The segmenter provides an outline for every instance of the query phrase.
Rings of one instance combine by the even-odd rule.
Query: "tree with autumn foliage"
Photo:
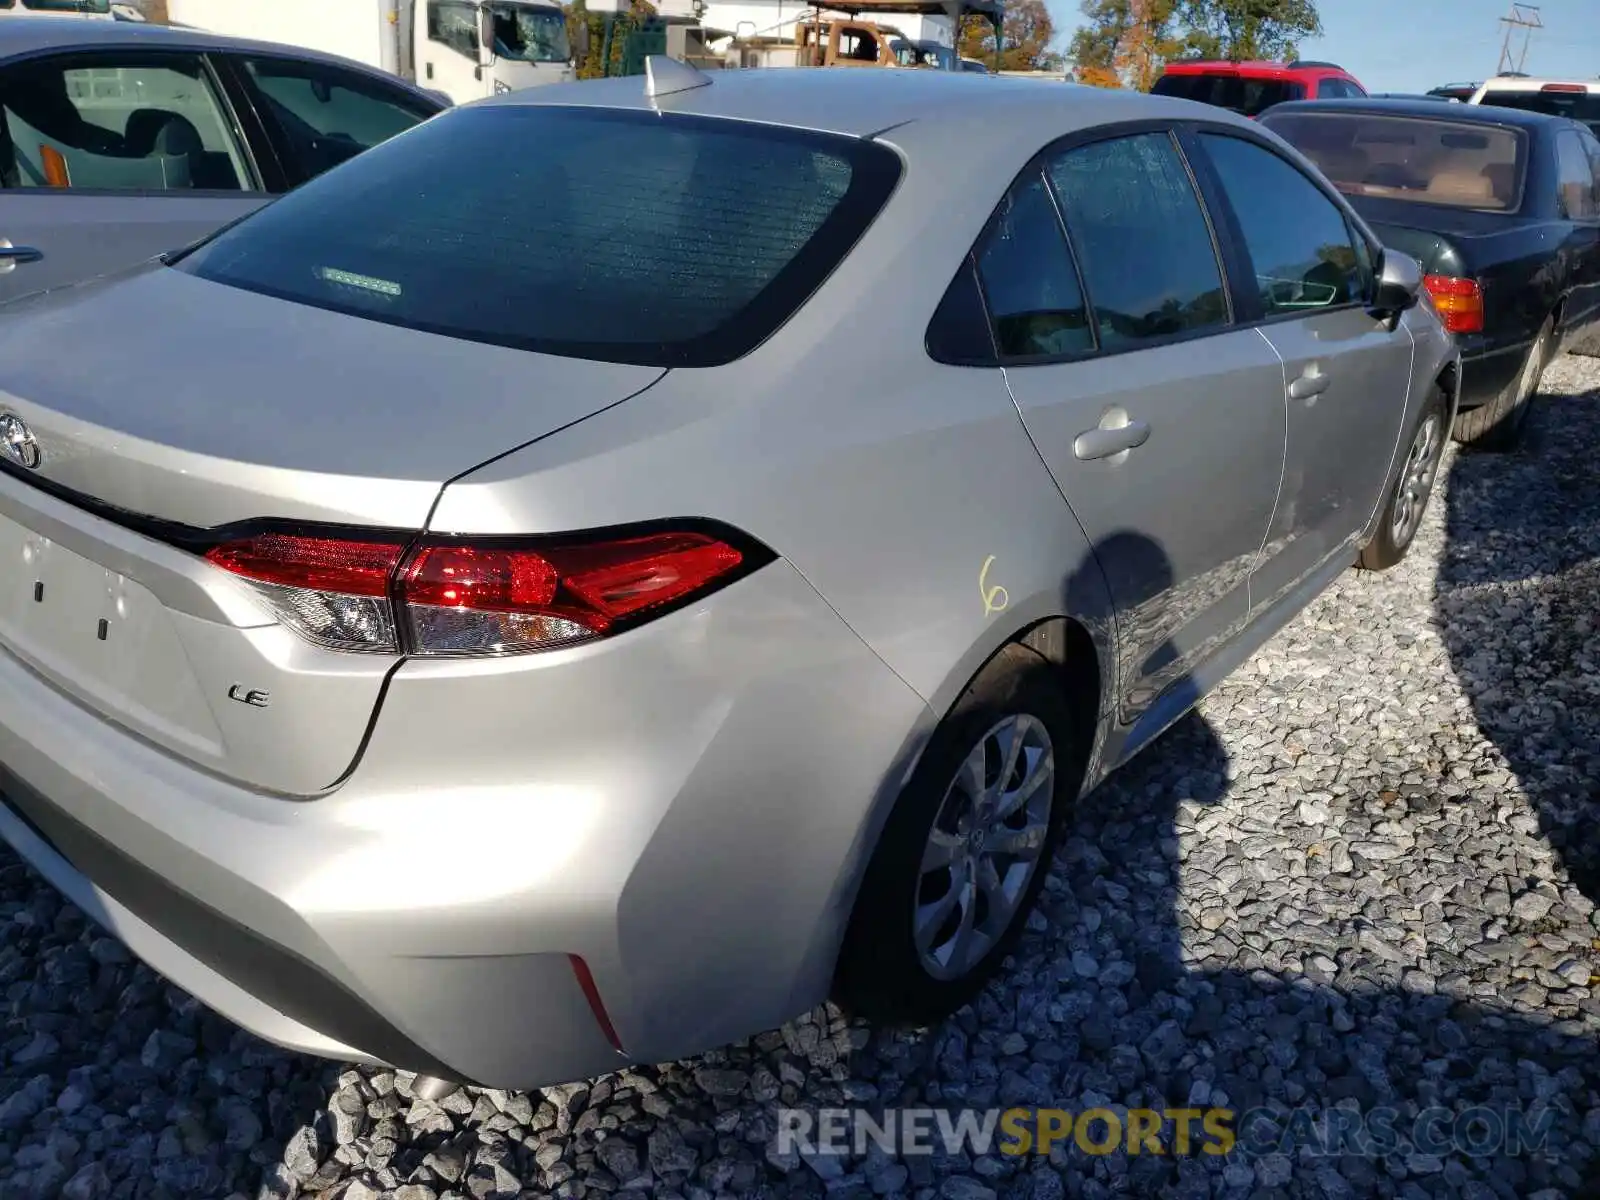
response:
[[[1184,54],[1232,60],[1290,58],[1300,41],[1322,32],[1315,0],[1082,0],[1082,10],[1088,22],[1075,33],[1070,52],[1078,82],[1148,91],[1166,61]]]
[[[1043,0],[1016,0],[1006,4],[1002,30],[1004,43],[1000,55],[1000,69],[1020,71],[1060,71],[1064,65],[1062,56],[1049,48],[1054,35],[1053,23]],[[993,68],[995,51],[993,24],[986,18],[969,13],[963,20],[958,46],[961,57],[979,60]]]

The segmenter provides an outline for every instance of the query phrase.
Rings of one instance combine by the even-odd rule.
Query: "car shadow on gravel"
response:
[[[1436,588],[1436,607],[1454,669],[1469,698],[1481,733],[1491,740],[1536,806],[1540,829],[1576,886],[1593,902],[1600,905],[1600,392],[1579,396],[1543,397],[1531,416],[1527,444],[1514,453],[1461,455],[1457,460],[1448,491],[1447,541]],[[1540,903],[1537,892],[1521,903],[1531,916]],[[1491,911],[1503,916],[1506,897],[1498,896]]]

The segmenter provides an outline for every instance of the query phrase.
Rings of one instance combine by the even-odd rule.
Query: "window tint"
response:
[[[995,342],[1002,357],[1055,356],[1092,350],[1094,345],[1082,295],[1054,205],[1041,176],[1035,174],[1008,196],[979,256],[979,270],[995,332]]]
[[[1179,97],[1230,109],[1248,116],[1254,116],[1279,103],[1306,98],[1306,88],[1302,83],[1263,79],[1254,79],[1231,75],[1165,74],[1151,88],[1154,94]]]
[[[1318,98],[1328,99],[1349,98],[1358,94],[1342,80],[1335,78],[1324,78],[1318,85]]]
[[[1201,140],[1239,222],[1252,264],[1263,309],[1267,316],[1346,305],[1362,300],[1364,292],[1361,266],[1343,212],[1298,169],[1274,153],[1238,138],[1202,133]]]
[[[1281,136],[1312,161],[1341,193],[1402,199],[1411,202],[1461,208],[1514,211],[1520,206],[1527,161],[1526,137],[1518,130],[1430,117],[1404,117],[1323,110],[1264,115],[1262,124]]]
[[[1163,132],[1093,143],[1067,152],[1049,163],[1048,174],[1059,195],[1078,256],[1102,348],[1114,349],[1225,324],[1230,317],[1210,231],[1187,171],[1172,139]]]
[[[710,366],[745,354],[778,327],[828,275],[867,227],[899,179],[899,157],[872,141],[723,119],[554,105],[454,109],[304,185],[234,225],[177,261],[178,268],[214,281],[368,319],[472,340],[572,356],[664,366]]]
[[[163,56],[159,58],[52,61],[19,65],[0,72],[0,109],[5,125],[0,132],[0,178],[8,188],[62,188],[152,191],[239,190],[249,185],[244,157],[229,132],[218,97],[196,56]]]
[[[264,115],[296,182],[314,177],[421,122],[429,113],[409,98],[351,72],[329,67],[270,58],[245,59],[245,70],[263,98]]]
[[[1558,161],[1558,181],[1562,211],[1570,218],[1580,220],[1594,219],[1597,215],[1594,171],[1582,141],[1577,133],[1569,129],[1561,132],[1557,138]]]

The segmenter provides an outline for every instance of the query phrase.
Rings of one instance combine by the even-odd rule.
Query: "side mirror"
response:
[[[586,13],[577,23],[573,40],[574,65],[578,65],[587,59],[590,49],[590,27],[589,29]]]
[[[1373,309],[1382,316],[1397,316],[1417,304],[1423,284],[1422,266],[1415,258],[1390,248],[1384,248],[1380,259],[1375,299]]]

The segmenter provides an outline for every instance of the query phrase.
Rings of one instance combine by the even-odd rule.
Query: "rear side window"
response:
[[[1095,347],[1082,295],[1056,210],[1042,177],[1035,173],[1007,197],[977,260],[999,353],[1007,359],[1086,353]]]
[[[1060,198],[1094,312],[1100,347],[1113,351],[1228,324],[1230,315],[1211,232],[1185,164],[1169,134],[1156,132],[1096,142],[1067,151],[1049,162],[1046,171]]]
[[[149,55],[120,51],[107,54],[26,62],[0,70],[0,182],[6,187],[148,192],[239,191],[253,186],[221,101],[198,54]]]
[[[1249,116],[1254,116],[1279,103],[1307,98],[1305,85],[1297,82],[1247,78],[1229,74],[1204,75],[1196,74],[1164,74],[1151,89],[1153,93],[1201,102],[1228,109]]]
[[[789,318],[850,250],[886,201],[900,176],[899,158],[886,147],[865,140],[728,120],[641,112],[529,105],[460,109],[445,113],[349,161],[243,220],[177,261],[178,268],[209,280],[329,310],[443,335],[560,355],[666,367],[718,365],[750,351]]]
[[[1597,217],[1594,172],[1583,142],[1577,132],[1563,129],[1557,138],[1558,174],[1561,210],[1565,216],[1575,220],[1591,220]]]

